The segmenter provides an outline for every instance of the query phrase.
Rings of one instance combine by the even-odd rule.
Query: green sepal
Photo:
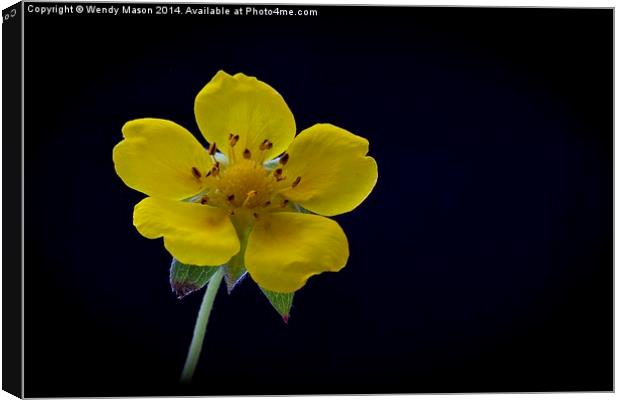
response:
[[[234,288],[246,275],[247,271],[242,261],[242,256],[238,255],[233,257],[225,267],[225,272],[224,278],[226,283],[227,289],[228,294],[230,294]]]
[[[264,168],[269,171],[276,169],[279,165],[280,156],[271,160],[264,162],[263,165]]]
[[[251,227],[246,229],[240,236],[240,252],[231,258],[225,267],[225,272],[224,279],[226,283],[228,295],[230,294],[234,288],[245,276],[247,272],[244,261],[244,256],[247,245],[248,238],[251,231]]]
[[[182,263],[174,258],[173,257],[170,269],[170,283],[172,291],[177,297],[179,300],[193,292],[199,290],[207,284],[218,268],[217,266],[196,266]]]
[[[280,293],[267,290],[259,286],[261,290],[266,297],[274,308],[280,315],[285,323],[287,323],[290,316],[290,312],[293,302],[294,292],[290,293]]]

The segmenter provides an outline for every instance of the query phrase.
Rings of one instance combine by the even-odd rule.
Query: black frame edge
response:
[[[22,239],[23,235],[22,216],[22,164],[22,112],[23,96],[22,89],[23,67],[22,47],[23,3],[20,2],[2,11],[3,79],[3,117],[2,121],[3,137],[3,192],[11,194],[3,197],[4,230],[3,275],[2,296],[3,301],[2,312],[3,331],[2,348],[2,390],[18,397],[22,398],[23,367],[22,350],[23,346],[22,317]]]

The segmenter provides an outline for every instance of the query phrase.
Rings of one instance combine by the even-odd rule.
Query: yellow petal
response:
[[[282,193],[288,198],[300,204],[308,210],[322,215],[331,216],[351,211],[365,199],[375,186],[378,175],[377,164],[373,158],[366,156],[369,145],[367,140],[338,127],[328,124],[317,124],[301,132],[295,139],[287,151],[289,158],[284,170],[287,180],[282,182],[290,185]],[[292,187],[297,179],[297,184]]]
[[[277,292],[286,293],[293,292],[303,287],[308,277],[327,271],[337,272],[344,267],[349,255],[347,238],[340,226],[333,220],[317,215],[286,212],[278,212],[261,216],[250,234],[245,254],[245,263],[248,271],[257,284],[266,289]]]
[[[183,263],[202,266],[204,265],[213,266],[225,263],[240,250],[240,244],[235,230],[226,212],[220,209],[196,203],[182,202],[150,197],[143,200],[134,207],[134,223],[139,233],[150,239],[158,238],[163,236],[165,248],[177,259]]]
[[[192,134],[184,128],[177,124],[168,120],[145,118],[127,122],[122,129],[124,140],[115,146],[113,153],[113,159],[116,171],[126,185],[148,195],[172,199],[185,199],[198,193],[206,187],[210,178],[205,177],[206,173],[211,169],[212,163],[206,151]]]
[[[209,143],[215,142],[221,151],[230,155],[229,134],[239,135],[239,139],[233,148],[236,158],[242,157],[244,150],[248,149],[251,156],[258,159],[269,160],[284,151],[292,141],[296,131],[294,117],[281,95],[266,83],[240,73],[232,76],[220,70],[214,77],[199,93],[196,98],[194,111],[199,128]],[[272,143],[272,147],[261,153],[260,146],[266,139]]]

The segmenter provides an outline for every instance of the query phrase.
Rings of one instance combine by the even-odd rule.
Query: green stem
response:
[[[219,267],[217,271],[211,278],[208,284],[198,315],[195,326],[191,343],[181,377],[181,382],[186,383],[191,382],[194,373],[199,359],[202,348],[208,320],[214,301],[216,295],[224,274],[224,267]]]

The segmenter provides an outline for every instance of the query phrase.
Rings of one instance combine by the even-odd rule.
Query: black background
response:
[[[612,143],[613,127],[612,104],[612,10],[443,8],[316,7],[319,17],[108,16],[81,15],[39,16],[25,12],[25,384],[27,396],[88,396],[137,395],[612,390]],[[280,91],[293,111],[299,130],[318,122],[331,122],[369,139],[380,170],[378,184],[367,200],[355,211],[335,218],[349,235],[351,258],[343,272],[315,277],[297,294],[290,321],[286,326],[248,278],[229,296],[220,291],[209,325],[205,348],[192,387],[176,385],[188,347],[201,294],[177,301],[168,287],[169,256],[159,241],[143,239],[132,226],[132,209],[145,196],[126,187],[113,171],[112,151],[125,121],[145,116],[172,119],[200,136],[193,115],[194,97],[219,69],[256,76]]]

